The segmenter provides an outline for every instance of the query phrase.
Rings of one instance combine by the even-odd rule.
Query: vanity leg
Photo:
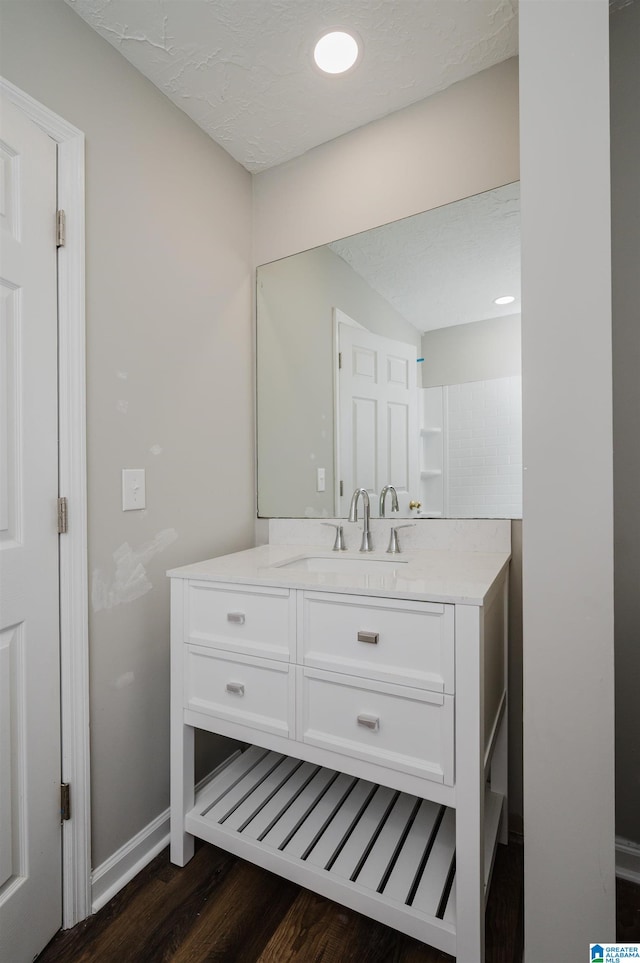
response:
[[[507,846],[509,835],[508,800],[508,764],[507,760],[508,746],[508,718],[507,705],[505,709],[499,728],[491,764],[490,777],[491,789],[503,796],[503,807],[499,835],[499,842]]]
[[[187,582],[181,579],[171,579],[171,712],[170,735],[170,858],[173,863],[183,866],[192,858],[194,850],[194,837],[184,831],[185,818],[188,811],[193,807],[195,791],[194,729],[183,724],[184,700],[184,596]]]
[[[170,858],[172,863],[183,867],[192,858],[194,851],[194,837],[184,831],[185,816],[194,804],[194,730],[192,726],[179,725],[180,732],[172,733],[171,766],[170,819]]]
[[[509,577],[508,573],[502,586],[503,616],[503,665],[505,692],[505,705],[498,732],[491,765],[490,775],[491,789],[503,796],[503,808],[499,833],[499,843],[508,845],[509,835],[508,777],[508,753],[509,699],[507,693],[508,689],[509,669]]]
[[[484,826],[484,734],[482,703],[484,654],[482,611],[474,606],[456,605],[456,690],[455,713],[456,737],[456,963],[485,963]]]

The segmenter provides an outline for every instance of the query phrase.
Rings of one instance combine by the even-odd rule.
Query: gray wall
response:
[[[615,585],[616,731],[616,831],[621,837],[640,844],[640,645],[640,434],[638,430],[638,413],[640,409],[640,276],[638,269],[640,248],[640,2],[636,2],[612,13],[610,22],[611,38],[611,106],[613,345]]]
[[[420,333],[403,318],[342,259],[325,245],[260,267],[257,280],[258,480],[258,508],[260,515],[268,517],[334,517],[334,412],[332,308],[336,307],[376,334],[414,344],[420,350]],[[324,467],[326,472],[326,491],[316,492],[316,467]]]
[[[521,352],[520,315],[508,315],[460,325],[456,325],[426,332],[422,338],[422,354],[425,360],[421,366],[423,387],[428,387],[489,380],[521,374]]]
[[[517,61],[513,59],[456,84],[438,94],[323,145],[294,160],[254,176],[254,256],[256,264],[263,263],[501,186],[519,179],[517,124],[518,104]]]
[[[90,668],[93,867],[97,866],[168,807],[169,648],[167,567],[250,546],[253,540],[254,494],[251,287],[251,176],[205,135],[62,2],[2,2],[1,69],[4,76],[86,133],[87,297],[87,365],[89,568],[93,591],[90,613]],[[125,466],[147,469],[147,510],[122,513],[120,501],[120,472]],[[153,556],[144,564],[150,589],[136,598],[143,584],[127,579],[130,565],[140,559],[145,546]],[[125,601],[118,577],[132,590],[133,600]],[[122,552],[119,570],[113,554]]]
[[[613,610],[613,490],[612,477],[608,22],[608,0],[575,0],[569,4],[520,0],[520,24],[523,430],[524,476],[523,557],[524,801],[525,867],[525,959],[530,963],[582,963],[590,941],[615,941]]]

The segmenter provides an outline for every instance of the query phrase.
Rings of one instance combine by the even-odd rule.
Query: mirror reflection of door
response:
[[[365,488],[371,497],[371,516],[378,516],[380,493],[385,485],[393,485],[397,492],[400,511],[392,517],[407,517],[411,515],[408,503],[416,496],[418,481],[418,464],[416,440],[418,436],[417,407],[417,351],[413,345],[376,335],[357,325],[337,322],[338,351],[336,379],[337,389],[336,416],[337,456],[336,517],[347,516],[352,493],[357,488]],[[391,497],[386,498],[386,515],[391,516]]]

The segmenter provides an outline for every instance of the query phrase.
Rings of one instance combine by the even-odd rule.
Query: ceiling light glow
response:
[[[515,301],[515,297],[510,295],[505,296],[501,296],[493,300],[496,305],[504,305],[513,303]]]
[[[320,70],[333,75],[343,73],[350,69],[357,61],[360,51],[358,43],[354,36],[344,31],[333,31],[324,35],[317,43],[314,50],[314,60]]]

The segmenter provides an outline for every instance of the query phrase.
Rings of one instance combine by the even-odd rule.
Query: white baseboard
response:
[[[640,885],[640,845],[620,837],[616,837],[616,876]]]
[[[98,867],[93,871],[91,879],[91,912],[96,913],[155,858],[169,843],[170,829],[170,810],[168,809],[145,827]],[[195,786],[197,792],[240,753],[240,749],[235,749],[224,761]]]
[[[169,820],[170,812],[168,808],[92,872],[91,884],[91,899],[92,913],[96,913],[132,879],[160,852],[169,844]]]

